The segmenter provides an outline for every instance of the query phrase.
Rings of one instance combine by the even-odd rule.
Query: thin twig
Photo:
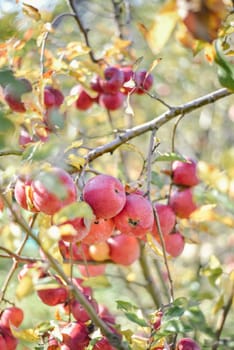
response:
[[[78,9],[78,2],[80,1],[71,0],[67,0],[67,2],[72,11],[79,28],[84,37],[85,42],[88,47],[90,48],[89,55],[91,59],[94,63],[97,63],[101,61],[97,59],[96,59],[92,50],[90,43],[88,33],[89,31],[90,30],[85,28],[80,17],[80,15]]]
[[[86,162],[88,163],[92,161],[106,153],[112,153],[121,145],[132,139],[145,133],[151,130],[158,129],[165,124],[176,117],[182,114],[186,114],[199,108],[205,105],[213,103],[218,100],[233,94],[225,88],[222,88],[206,95],[198,98],[186,103],[175,107],[167,111],[150,121],[139,125],[132,128],[118,135],[115,139],[110,142],[96,148],[89,152],[86,156]]]

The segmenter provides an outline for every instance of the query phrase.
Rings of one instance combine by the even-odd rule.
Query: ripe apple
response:
[[[193,196],[192,189],[190,188],[186,188],[188,189],[174,191],[170,197],[169,202],[169,204],[177,216],[181,218],[189,218],[192,212],[196,210],[197,206],[194,201]]]
[[[147,70],[143,69],[143,70],[136,71],[134,75],[134,80],[136,85],[136,89],[134,91],[135,93],[140,94],[144,94],[146,89],[146,91],[148,91],[150,90],[153,84],[153,78],[152,74],[148,73]]]
[[[99,95],[99,99],[98,101],[101,106],[109,110],[116,110],[120,108],[122,106],[125,99],[125,95],[121,92],[119,91],[114,94],[106,93],[102,93]]]
[[[88,313],[84,307],[76,300],[73,300],[72,299],[70,309],[71,307],[71,312],[76,321],[84,323],[90,320],[90,317]],[[98,311],[98,305],[97,303],[92,297],[86,296],[87,299],[92,306],[95,310],[97,313]]]
[[[30,82],[26,79],[22,78],[23,79],[16,79],[12,82],[6,85],[3,92],[5,100],[11,109],[16,112],[23,113],[26,111],[26,108],[23,101],[21,100],[24,93],[31,92],[32,90],[32,86]]]
[[[79,85],[75,87],[75,91],[78,97],[75,103],[76,108],[80,110],[85,110],[89,109],[92,105],[94,101],[94,100],[85,90],[81,85]],[[74,88],[71,90],[74,91]]]
[[[44,90],[44,103],[46,108],[59,108],[62,103],[63,103],[64,99],[64,97],[61,91],[52,87],[53,86],[46,86]]]
[[[133,81],[133,86],[130,87],[125,84],[126,83],[130,81],[130,80],[134,81],[134,73],[131,66],[125,66],[120,68],[124,75],[124,82],[122,87],[121,90],[124,94],[128,94],[129,92],[134,91],[134,83]]]
[[[79,217],[78,218],[72,219],[69,220],[64,222],[60,225],[57,226],[62,228],[61,229],[61,239],[65,241],[66,242],[78,242],[88,235],[89,231],[89,229],[85,226],[84,219]]]
[[[124,81],[124,73],[119,68],[112,66],[108,67],[107,67],[104,72],[104,79],[102,80],[101,78],[100,83],[103,91],[108,94],[114,94],[118,92],[122,85]]]
[[[69,350],[84,350],[88,345],[90,340],[88,330],[84,323],[76,322],[70,322],[61,329],[61,332],[63,339],[62,343],[66,345],[67,345]]]
[[[23,321],[24,317],[24,313],[22,309],[14,306],[10,307],[9,307],[3,310],[0,317],[0,324],[5,327],[10,329],[10,325],[12,325],[16,327],[19,327]]]
[[[179,340],[176,346],[176,350],[201,350],[200,346],[192,339],[190,338],[183,338]]]
[[[74,261],[78,260],[76,261],[82,260],[80,261],[87,260],[91,260],[91,258],[89,252],[89,246],[85,244],[76,242],[72,242],[72,252],[70,252],[70,246],[69,242],[67,242],[61,239],[58,243],[59,249],[61,254],[64,259],[71,259],[71,257]]]
[[[90,245],[99,243],[105,241],[113,234],[114,228],[114,223],[113,219],[107,219],[99,218],[94,221],[91,225],[90,229],[87,235],[82,239],[82,243]]]
[[[103,90],[101,84],[101,79],[100,77],[96,75],[96,76],[93,77],[90,83],[91,88],[95,91],[99,93],[103,92]]]
[[[31,188],[32,182],[32,180],[28,178],[21,178],[19,177],[16,181],[14,191],[14,195],[15,199],[17,202],[23,209],[34,212],[38,212],[38,210],[35,206],[33,202],[32,187]]]
[[[7,345],[3,335],[0,333],[0,349],[3,350],[7,350]],[[1,328],[0,331],[1,333]]]
[[[152,322],[152,327],[153,325],[154,330],[159,330],[161,326],[162,316],[163,318],[163,312],[161,311],[157,311],[154,315]]]
[[[82,275],[82,276],[87,277],[94,277],[102,275],[105,273],[106,266],[105,264],[95,265],[87,264],[89,265],[78,265],[79,270]]]
[[[181,234],[181,233],[177,231],[164,236],[165,246],[167,253],[174,257],[181,255],[184,249],[185,243],[184,238]]]
[[[120,213],[114,217],[114,222],[116,227],[121,233],[128,234],[132,234],[143,237],[147,232],[151,232],[154,220],[153,211],[150,202],[146,198],[139,194],[131,193],[126,198],[126,203],[124,207]]]
[[[157,203],[156,202],[155,207],[159,219],[161,230],[163,235],[166,235],[170,233],[174,227],[176,222],[176,216],[174,212],[170,206],[165,204]],[[152,235],[160,242],[159,232],[157,226],[156,222],[154,222],[152,231]]]
[[[53,215],[63,207],[77,200],[77,190],[72,178],[66,171],[60,168],[54,167],[47,170],[41,171],[36,178],[32,181],[32,198],[34,206],[40,211],[48,215]],[[56,184],[56,191],[51,191],[46,187],[52,184],[54,189]]]
[[[1,196],[0,197],[0,210],[1,212],[4,208],[4,202]]]
[[[46,305],[53,306],[60,304],[65,303],[69,296],[69,293],[67,288],[65,287],[67,286],[62,285],[60,280],[56,275],[55,277],[55,283],[57,283],[60,285],[57,287],[52,287],[54,288],[49,287],[45,287],[47,286],[45,285],[44,289],[41,289],[37,290],[37,294],[42,301],[42,302],[46,304]]]
[[[112,346],[106,337],[102,337],[102,338],[98,340],[95,344],[93,348],[93,350],[116,350],[116,348]]]
[[[10,330],[10,329],[5,327],[0,324],[0,340],[2,340],[2,344],[0,342],[0,346],[1,345],[3,345],[3,349],[1,346],[0,348],[1,350],[5,350],[4,347],[4,346],[6,343],[6,350],[16,350],[18,344],[18,340],[13,336]],[[3,342],[5,341],[5,343]]]
[[[140,248],[138,240],[135,236],[131,235],[123,234],[119,234],[115,236],[108,239],[107,241],[110,248],[110,259],[116,263],[117,264],[126,265],[126,266],[131,264],[137,260],[139,258],[140,254]]]
[[[123,208],[125,204],[126,200],[126,196],[124,187],[120,181],[116,178],[109,175],[101,174],[89,179],[84,187],[83,192],[83,197],[86,202],[90,205],[93,210],[96,217],[108,219],[113,217],[119,213]]]
[[[110,250],[108,243],[105,241],[103,241],[89,246],[89,253],[92,259],[96,261],[104,261],[110,258],[109,254]]]
[[[105,322],[111,324],[115,324],[116,319],[114,315],[112,315],[106,306],[101,304],[98,304],[98,316]]]
[[[191,159],[187,159],[187,162],[178,161],[174,161],[172,164],[172,179],[174,184],[183,186],[187,186],[189,187],[197,185],[199,182],[199,180],[197,176],[197,165],[195,161]]]

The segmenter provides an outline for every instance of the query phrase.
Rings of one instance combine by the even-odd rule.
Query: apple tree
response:
[[[232,324],[234,287],[234,204],[234,159],[233,136],[234,106],[233,102],[234,80],[233,54],[234,50],[233,2],[224,0],[198,1],[83,0],[31,1],[5,0],[0,3],[0,174],[0,282],[0,350],[7,350],[93,350],[168,350],[233,349],[234,343]]]

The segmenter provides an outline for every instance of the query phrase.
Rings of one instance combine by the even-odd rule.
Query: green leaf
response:
[[[137,315],[137,311],[138,313],[140,311],[138,307],[133,304],[129,302],[120,300],[116,300],[117,305],[117,309],[118,309],[124,312],[125,316],[131,321],[143,327],[148,327],[149,325],[145,320]]]
[[[187,159],[181,155],[173,152],[166,152],[166,153],[158,155],[155,160],[156,161],[171,161],[169,162],[177,160],[185,162],[187,161]]]
[[[5,117],[3,113],[0,112],[0,134],[7,136],[6,134],[9,133],[7,134],[14,132],[15,126],[13,122],[9,119]]]
[[[164,178],[157,173],[158,172],[152,171],[151,174],[151,183],[154,185],[158,186],[159,188],[163,188],[163,187],[165,184],[165,180],[162,179]]]
[[[174,318],[178,318],[182,316],[184,314],[185,310],[185,308],[180,306],[174,305],[172,306],[168,309],[166,310],[164,314],[164,318],[165,320],[169,320]]]
[[[15,78],[12,70],[6,69],[4,70],[0,70],[0,85],[2,85],[4,87],[10,83],[14,82],[15,80]]]
[[[86,202],[82,201],[78,202],[75,202],[64,207],[54,215],[53,220],[54,225],[58,225],[62,224],[68,220],[72,220],[76,218],[84,218],[91,221],[93,218],[94,220],[94,215],[92,209]]]
[[[234,67],[233,63],[229,62],[226,58],[222,50],[220,41],[216,39],[215,46],[216,54],[215,61],[218,66],[218,78],[221,85],[231,90],[232,91],[234,91]]]

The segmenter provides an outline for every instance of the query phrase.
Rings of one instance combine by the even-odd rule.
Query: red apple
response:
[[[59,108],[62,103],[63,103],[64,99],[64,97],[61,91],[52,87],[53,86],[46,86],[44,90],[44,103],[47,109],[48,108]]]
[[[84,323],[90,320],[90,317],[88,313],[82,305],[76,300],[72,300],[71,305],[71,312],[73,316],[76,320],[77,321]],[[95,310],[97,313],[98,311],[98,305],[97,303],[92,297],[86,296],[87,299],[92,306]]]
[[[98,304],[98,316],[105,322],[113,325],[114,324],[115,324],[116,319],[114,315],[112,315],[106,306],[101,304]]]
[[[37,212],[38,210],[35,206],[33,202],[32,187],[31,188],[32,182],[32,180],[28,178],[21,178],[19,177],[16,181],[14,191],[14,195],[15,199],[20,206],[26,210],[34,212]]]
[[[197,185],[199,182],[199,180],[197,176],[197,165],[195,161],[191,159],[187,159],[187,162],[178,161],[174,161],[172,165],[172,179],[174,184],[183,186],[187,186],[189,187]]]
[[[184,238],[181,234],[180,232],[174,232],[169,234],[164,237],[165,246],[167,253],[174,257],[181,255],[184,249],[185,243]]]
[[[92,259],[96,261],[104,261],[110,258],[109,253],[110,253],[110,249],[108,243],[105,241],[97,243],[89,246],[89,253]]]
[[[188,189],[174,191],[170,197],[169,202],[169,204],[178,217],[183,218],[189,218],[189,217],[197,208],[197,207],[194,201],[193,196],[192,189],[190,188],[186,188]]]
[[[113,66],[107,67],[104,72],[104,79],[99,81],[103,91],[108,94],[114,94],[118,92],[122,85],[124,81],[124,75],[122,71],[119,68]]]
[[[89,109],[92,105],[94,101],[94,100],[84,89],[80,84],[79,86],[75,87],[76,89],[77,99],[75,103],[76,108],[81,110],[85,110]]]
[[[140,71],[136,71],[134,75],[134,80],[136,85],[136,89],[133,91],[136,92],[138,94],[144,94],[146,89],[146,91],[148,91],[150,90],[153,84],[153,76],[145,70],[138,70]]]
[[[95,344],[93,348],[93,350],[116,350],[116,348],[112,346],[106,337],[102,337],[102,338],[98,340]]]
[[[114,228],[114,223],[113,219],[107,219],[99,218],[94,221],[91,225],[88,235],[82,239],[82,243],[90,245],[99,243],[105,241],[113,234]]]
[[[7,345],[3,335],[0,333],[0,349],[3,350],[7,350]],[[1,333],[1,328],[0,331]]]
[[[98,76],[94,76],[92,79],[90,84],[92,89],[97,92],[99,93],[103,92],[103,90],[101,84],[101,78]]]
[[[14,306],[10,307],[9,307],[3,310],[0,317],[0,324],[5,327],[10,329],[10,325],[12,325],[16,327],[19,327],[23,321],[24,317],[24,313],[22,309]]]
[[[63,207],[73,202],[77,199],[77,190],[72,178],[66,171],[60,168],[55,167],[44,171],[41,171],[32,183],[32,197],[33,203],[38,210],[48,215],[53,215]],[[53,192],[47,189],[48,184],[53,186]],[[54,190],[56,184],[56,191]]]
[[[152,327],[153,325],[154,330],[156,330],[156,331],[160,329],[161,325],[162,318],[163,316],[163,312],[161,311],[157,311],[154,315],[152,322]]]
[[[105,273],[106,266],[105,264],[95,265],[87,264],[89,265],[78,265],[79,270],[82,275],[82,276],[87,277],[94,277],[102,275]]]
[[[183,338],[179,340],[176,346],[176,350],[201,350],[200,346],[192,339],[190,338]]]
[[[70,251],[70,247],[69,243],[63,240],[59,240],[58,245],[59,245],[59,249],[61,254],[64,259],[71,259],[79,261],[79,260],[83,261],[84,260],[90,260],[91,258],[89,254],[89,246],[85,244],[81,243],[75,242],[72,243],[72,251]]]
[[[95,215],[99,218],[103,218],[108,219],[113,217],[121,211],[125,204],[126,200],[126,196],[124,187],[120,181],[116,178],[112,176],[108,175],[101,174],[94,177],[89,180],[86,184],[83,191],[83,197],[86,202],[90,205],[93,210]]]
[[[34,142],[33,138],[28,132],[26,129],[22,128],[20,131],[18,142],[20,146],[24,147],[28,145],[30,143]]]
[[[89,231],[89,229],[85,226],[83,218],[77,217],[79,218],[71,219],[69,220],[64,222],[60,225],[57,226],[62,228],[64,228],[64,230],[62,230],[61,239],[67,242],[78,242],[88,235]],[[66,230],[65,230],[65,227],[67,227]],[[66,231],[66,233],[63,232]]]
[[[5,327],[0,324],[0,340],[2,340],[2,344],[0,342],[0,345],[2,345],[4,346],[6,343],[6,350],[16,350],[18,344],[18,340],[13,336],[10,330],[10,329]],[[4,348],[0,347],[1,350],[5,350]],[[5,340],[5,344],[4,342]]]
[[[4,202],[1,196],[0,197],[0,210],[1,212],[4,208]]]
[[[68,290],[66,286],[62,285],[60,280],[56,275],[55,277],[55,283],[60,285],[57,287],[48,287],[45,285],[43,289],[41,289],[37,290],[37,294],[42,301],[42,302],[46,304],[46,305],[53,306],[60,304],[65,303],[69,296],[69,294]]]
[[[26,110],[25,106],[21,99],[23,94],[32,91],[32,87],[30,82],[26,79],[22,78],[23,79],[16,79],[12,82],[5,86],[3,93],[4,93],[4,98],[7,103],[12,110],[16,112],[24,113]]]
[[[131,193],[126,198],[126,203],[124,207],[120,213],[114,217],[114,221],[116,228],[120,231],[125,234],[132,234],[143,237],[147,232],[151,232],[154,220],[153,211],[151,205],[148,199],[139,194]]]
[[[109,238],[107,242],[108,242],[110,249],[110,259],[113,261],[117,264],[126,265],[130,265],[138,259],[140,255],[140,248],[138,240],[135,236],[132,235],[120,234],[113,237]]]
[[[125,95],[121,92],[119,91],[114,94],[105,93],[101,93],[99,96],[99,104],[103,107],[109,110],[116,110],[120,108],[122,106],[125,99]]]
[[[176,216],[174,212],[170,206],[165,204],[156,203],[155,206],[159,220],[161,229],[163,235],[166,235],[170,233],[174,227],[176,222]],[[154,222],[152,231],[152,235],[160,242],[159,232],[157,226],[156,222]]]
[[[88,330],[86,326],[82,323],[76,322],[70,322],[61,329],[61,333],[63,338],[62,344],[67,345],[69,350],[84,350],[88,345],[90,340]]]
[[[124,84],[130,81],[130,80],[134,80],[133,77],[134,77],[134,73],[131,66],[125,66],[120,68],[124,75],[124,82],[121,91],[123,91],[124,94],[128,94],[130,92],[134,90],[134,84],[133,82],[133,87],[129,87]]]

